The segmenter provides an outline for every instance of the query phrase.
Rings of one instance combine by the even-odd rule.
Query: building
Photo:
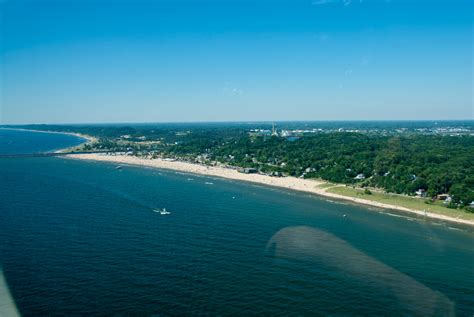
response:
[[[239,168],[238,171],[239,172],[247,174],[251,174],[259,172],[258,171],[258,170],[254,168]]]
[[[452,202],[452,198],[453,197],[450,196],[446,197],[446,198],[443,203],[446,204],[450,204]]]
[[[272,126],[272,134],[270,135],[274,136],[278,136],[278,133],[275,126],[275,123],[273,123]]]
[[[436,199],[441,200],[445,200],[450,196],[447,194],[440,194],[436,196]]]
[[[425,189],[419,189],[414,193],[419,197],[426,197],[427,194]]]

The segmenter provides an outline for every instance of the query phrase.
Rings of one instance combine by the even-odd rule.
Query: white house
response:
[[[414,193],[419,197],[426,197],[426,190],[424,189],[419,189]]]

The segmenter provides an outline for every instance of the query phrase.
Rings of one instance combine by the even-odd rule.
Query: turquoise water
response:
[[[407,217],[396,213],[328,201],[308,195],[237,182],[166,171],[126,166],[119,170],[112,164],[88,162],[59,158],[0,159],[0,217],[1,265],[11,293],[21,313],[26,316],[55,315],[325,315],[406,315],[433,316],[448,315],[471,316],[474,312],[474,232],[470,229]],[[156,208],[165,208],[172,213],[166,217],[152,211]],[[52,135],[42,134],[45,139]]]

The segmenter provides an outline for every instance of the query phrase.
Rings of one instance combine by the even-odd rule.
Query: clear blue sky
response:
[[[79,123],[114,122],[314,120],[473,119],[473,0],[287,0],[154,1],[70,0],[42,1],[0,0],[0,19],[1,123]]]

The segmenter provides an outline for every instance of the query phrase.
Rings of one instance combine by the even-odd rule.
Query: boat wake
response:
[[[162,208],[164,209],[153,209],[154,212],[159,213],[161,214],[159,215],[168,215],[172,213],[168,211],[167,212],[166,208]]]

